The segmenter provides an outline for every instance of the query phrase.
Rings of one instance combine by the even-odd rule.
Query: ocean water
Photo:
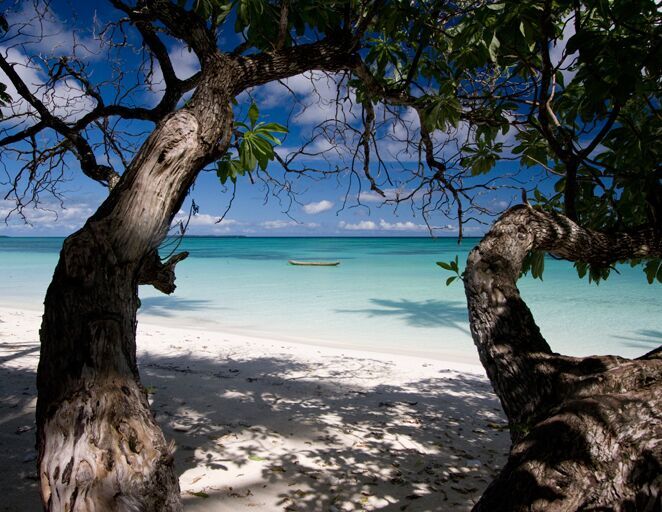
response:
[[[460,247],[454,239],[406,238],[234,238],[190,237],[183,240],[179,250],[188,250],[191,256],[177,266],[177,291],[168,297],[146,286],[140,289],[142,303],[139,320],[188,328],[236,332],[271,338],[423,356],[432,358],[471,362],[478,361],[469,330],[464,292],[460,282],[447,287],[444,280],[451,275],[435,265],[436,260],[450,260],[457,254],[462,263],[478,239],[465,239]],[[543,283],[525,276],[518,284],[542,331],[554,350],[571,355],[610,354],[636,357],[662,344],[662,286],[648,285],[641,270],[623,267],[600,287],[578,279],[569,263],[547,258]],[[0,306],[17,307],[39,310],[63,241],[57,238],[0,238]],[[300,267],[288,265],[287,259],[340,260],[339,267]]]

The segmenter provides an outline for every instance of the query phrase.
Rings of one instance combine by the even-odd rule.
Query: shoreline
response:
[[[248,329],[233,329],[212,321],[195,324],[193,319],[185,317],[164,317],[147,313],[142,313],[138,310],[138,332],[143,325],[154,328],[162,327],[175,330],[188,330],[205,333],[214,333],[219,336],[227,335],[241,338],[261,340],[268,344],[275,339],[280,342],[307,347],[319,347],[360,353],[379,354],[392,357],[409,357],[426,359],[467,366],[466,371],[485,375],[485,371],[479,361],[478,354],[472,344],[473,351],[469,354],[466,350],[459,350],[455,352],[440,350],[430,350],[410,348],[400,349],[387,345],[375,347],[365,343],[349,341],[344,343],[334,340],[306,337],[302,335],[286,335],[280,334],[276,337],[271,337],[264,331],[256,331]],[[43,311],[43,307],[36,307],[34,302],[19,302],[12,306],[0,302],[0,311],[13,309],[32,312],[41,315]],[[176,325],[179,320],[184,325]]]
[[[408,348],[400,350],[386,345],[376,347],[350,341],[346,342],[332,341],[319,338],[313,338],[294,335],[278,335],[278,337],[269,337],[265,331],[256,331],[228,328],[212,322],[203,326],[188,324],[181,326],[174,326],[178,318],[163,319],[159,323],[159,318],[155,316],[138,314],[138,333],[143,325],[152,328],[166,328],[174,330],[191,331],[206,333],[213,333],[219,336],[228,336],[240,339],[259,341],[268,344],[274,341],[299,347],[301,349],[312,349],[317,348],[334,350],[353,353],[358,356],[369,354],[375,356],[379,355],[390,358],[399,357],[418,359],[427,361],[431,359],[440,362],[459,366],[465,371],[485,376],[485,370],[479,362],[477,351],[471,357],[462,352],[453,353],[441,351]]]
[[[342,347],[329,347],[229,333],[172,327],[141,321],[138,328],[138,358],[142,380],[150,395],[150,404],[167,438],[176,440],[175,460],[186,511],[258,510],[265,511],[299,511],[401,510],[416,511],[469,510],[505,460],[509,443],[504,417],[480,366]],[[34,382],[38,352],[39,312],[0,307],[0,448],[4,462],[0,475],[6,498],[0,510],[38,510],[34,462]]]

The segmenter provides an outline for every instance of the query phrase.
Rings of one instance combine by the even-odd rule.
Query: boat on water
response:
[[[341,263],[338,261],[306,261],[292,260],[288,260],[288,263],[292,265],[303,266],[337,266]]]

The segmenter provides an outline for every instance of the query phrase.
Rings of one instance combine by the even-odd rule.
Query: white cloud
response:
[[[272,230],[278,230],[288,228],[306,228],[310,229],[319,227],[320,225],[316,223],[299,223],[292,220],[288,221],[284,220],[270,220],[268,221],[264,221],[259,224],[259,226],[265,229]]]
[[[346,87],[342,86],[339,94],[340,75],[336,74],[317,71],[311,71],[279,81],[271,82],[260,88],[257,93],[261,107],[266,108],[282,107],[283,103],[291,104],[298,103],[298,107],[294,108],[293,122],[300,125],[313,126],[338,117],[352,121],[360,119],[360,107],[357,103],[353,91],[348,91]]]
[[[191,77],[200,70],[200,65],[196,54],[183,45],[180,44],[172,48],[168,53],[176,75],[179,79],[184,80]]]
[[[344,221],[339,222],[339,227],[346,230],[377,230],[377,224],[372,221],[361,221],[357,223],[351,224],[353,223],[348,223]]]
[[[404,222],[399,222],[391,223],[381,219],[379,223],[379,227],[383,230],[394,231],[427,231],[428,229],[427,225],[423,224],[416,224],[410,221]]]
[[[323,201],[309,203],[303,206],[304,212],[311,215],[318,214],[329,210],[335,206],[333,202],[326,200],[321,200]]]
[[[427,232],[431,229],[425,224],[418,224],[411,221],[407,221],[389,222],[381,218],[378,223],[366,220],[355,223],[349,223],[342,221],[338,223],[339,228],[346,230],[357,231],[361,230],[366,231],[381,231],[414,232]],[[450,224],[442,226],[431,226],[432,231],[449,231],[456,230],[456,227]]]
[[[189,226],[222,226],[227,227],[240,224],[237,220],[224,218],[220,223],[218,216],[206,214],[200,214],[192,215],[189,221],[189,214],[180,210],[174,218],[173,220],[173,224],[189,222]]]
[[[283,229],[289,227],[294,227],[298,225],[295,221],[273,220],[268,221],[260,222],[260,226],[266,229],[272,230]]]
[[[299,161],[324,161],[328,163],[336,159],[351,158],[353,152],[352,148],[344,144],[338,144],[325,138],[319,134],[314,141],[305,147],[278,146],[274,149],[280,157],[286,160],[291,157],[295,157]]]
[[[412,190],[396,188],[385,188],[381,191],[385,194],[383,196],[373,191],[364,191],[359,194],[358,198],[361,203],[381,203],[388,200],[393,201],[407,197],[412,194]],[[419,190],[413,194],[413,199],[419,199],[425,194],[425,190]]]
[[[270,220],[255,223],[226,218],[218,222],[219,217],[214,215],[199,213],[191,217],[187,229],[188,234],[217,234],[238,233],[249,234],[258,232],[261,230],[280,230],[289,228],[300,229],[309,229],[318,228],[320,225],[316,223],[299,223],[293,220],[286,220],[282,219]],[[173,220],[172,226],[176,226],[181,222],[185,224],[189,216],[187,212],[180,210]]]
[[[379,203],[389,199],[388,195],[386,198],[373,191],[364,191],[359,194],[358,198],[359,202],[364,203]]]
[[[173,219],[172,226],[176,226],[182,222],[185,226],[188,220],[187,232],[191,234],[226,234],[245,224],[234,219],[225,218],[219,222],[219,216],[200,213],[191,216],[189,221],[189,213],[180,210]]]
[[[175,232],[179,230],[178,224],[182,223],[186,225],[188,219],[188,224],[186,230],[186,234],[211,235],[220,235],[234,233],[245,224],[234,219],[224,218],[220,223],[218,221],[220,217],[216,215],[205,214],[201,213],[191,216],[189,221],[189,213],[181,210],[175,216],[171,225]]]
[[[61,18],[50,8],[45,7],[43,2],[24,2],[19,11],[6,13],[10,29],[9,34],[15,37],[15,42],[19,42],[32,53],[41,53],[51,56],[69,56],[74,55],[79,59],[86,61],[98,60],[105,57],[101,40],[93,35],[93,27],[89,27],[74,29],[70,28],[76,20],[65,20]]]
[[[91,205],[84,203],[73,204],[63,207],[57,203],[41,203],[39,207],[24,208],[21,213],[25,216],[25,220],[15,211],[16,203],[11,200],[0,200],[0,220],[4,222],[7,216],[11,214],[6,224],[2,223],[1,227],[15,233],[21,233],[42,232],[47,233],[56,231],[69,233],[79,229],[95,210]]]

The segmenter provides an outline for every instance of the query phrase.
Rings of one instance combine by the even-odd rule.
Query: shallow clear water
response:
[[[190,257],[178,265],[177,291],[167,297],[145,286],[141,290],[142,306],[140,314],[143,320],[201,329],[225,330],[268,337],[344,345],[355,348],[409,353],[453,360],[478,361],[469,332],[463,288],[457,283],[446,288],[445,281],[450,274],[437,267],[434,261],[449,260],[458,253],[461,263],[478,239],[466,239],[459,248],[455,239],[403,238],[185,238],[180,248],[190,251]],[[640,355],[662,344],[662,287],[646,283],[642,270],[623,267],[606,282],[596,287],[578,279],[569,263],[548,259],[543,282],[525,278],[518,284],[551,348],[570,355],[615,354],[631,357]],[[0,263],[4,277],[0,282],[0,305],[39,309],[63,240],[55,238],[0,238]],[[286,264],[288,259],[340,260],[339,267],[297,267]]]

